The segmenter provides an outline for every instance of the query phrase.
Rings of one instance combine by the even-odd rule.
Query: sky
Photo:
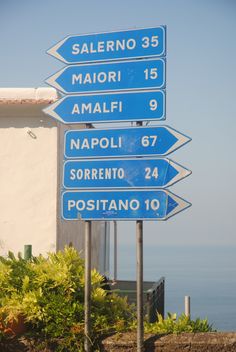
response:
[[[167,25],[167,106],[166,121],[151,125],[168,125],[191,137],[193,141],[169,156],[173,160],[193,171],[192,175],[171,187],[170,190],[193,204],[192,207],[165,222],[144,222],[144,242],[148,245],[236,245],[235,204],[235,191],[236,167],[235,159],[236,143],[236,97],[235,93],[236,71],[236,41],[234,36],[236,32],[236,2],[232,0],[121,0],[117,1],[109,0],[69,0],[65,1],[51,0],[0,0],[0,46],[1,50],[0,63],[0,87],[32,87],[47,86],[43,81],[65,65],[46,54],[46,50],[68,35],[111,31],[134,28],[154,27],[160,25]],[[135,222],[119,222],[118,227],[119,243],[135,244]]]

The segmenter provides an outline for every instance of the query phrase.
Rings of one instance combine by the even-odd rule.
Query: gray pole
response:
[[[85,341],[84,345],[85,349],[86,352],[90,352],[91,350],[91,320],[90,322],[91,314],[91,221],[85,221],[85,299],[84,297],[85,303]]]
[[[136,253],[137,267],[136,271],[137,273],[137,351],[139,352],[143,352],[144,336],[143,315],[143,221],[136,221],[136,246],[137,255]]]
[[[137,352],[142,352],[144,348],[144,328],[143,295],[143,221],[136,221],[136,259],[137,293]],[[142,126],[142,121],[135,122],[137,126]]]
[[[190,296],[185,296],[185,315],[190,318]]]
[[[117,221],[114,221],[114,281],[118,280],[117,279]]]

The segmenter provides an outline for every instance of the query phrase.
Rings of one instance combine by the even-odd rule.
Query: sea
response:
[[[184,312],[184,296],[190,296],[191,308],[191,317],[194,319],[198,317],[203,319],[207,318],[210,324],[218,331],[236,331],[236,247],[232,246],[169,246],[144,246],[144,281],[158,281],[160,277],[165,276],[165,314],[168,312],[180,314]],[[118,279],[123,280],[136,280],[136,257],[135,246],[122,244],[118,246]]]

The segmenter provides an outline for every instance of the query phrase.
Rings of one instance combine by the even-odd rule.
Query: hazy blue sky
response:
[[[236,149],[236,96],[235,92],[236,76],[236,2],[232,0],[121,0],[117,1],[109,0],[91,1],[69,0],[65,1],[51,0],[0,0],[0,46],[1,50],[0,87],[36,87],[45,85],[44,80],[64,66],[61,62],[45,54],[46,50],[67,35],[89,33],[132,28],[157,26],[163,24],[167,25],[167,118],[165,123],[192,137],[193,141],[174,153],[170,157],[193,171],[191,176],[169,189],[194,204],[191,208],[166,222],[145,222],[144,240],[146,244],[232,244],[236,245],[235,206],[236,193],[235,189],[236,171],[235,155]],[[119,223],[119,242],[135,243],[135,223]]]

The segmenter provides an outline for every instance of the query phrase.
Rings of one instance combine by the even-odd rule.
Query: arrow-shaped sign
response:
[[[72,65],[64,68],[46,80],[47,83],[62,92],[73,94],[87,92],[111,91],[134,90],[138,90],[154,88],[165,88],[165,59],[147,59],[145,60],[127,61],[119,62],[92,64]]]
[[[163,26],[153,28],[137,29],[120,31],[90,34],[69,36],[59,42],[46,52],[47,53],[68,64],[112,60],[146,57],[165,56],[165,27]]]
[[[190,203],[167,190],[123,190],[113,191],[94,191],[90,192],[86,191],[65,191],[62,195],[62,203],[61,207],[62,211],[62,218],[65,220],[76,220],[80,219],[85,220],[165,220],[191,206],[191,203]]]
[[[153,120],[157,120],[159,121],[165,119],[165,91],[157,90],[150,91],[128,92],[111,93],[89,94],[66,96],[54,103],[50,105],[42,111],[59,121],[66,124],[79,124],[90,123],[113,122],[134,121]]]
[[[137,158],[135,159],[105,159],[96,160],[73,160],[65,162],[63,175],[64,187],[70,189],[99,189],[132,188],[164,188],[170,186],[191,174],[191,171],[176,163],[166,158],[156,159]]]
[[[153,126],[151,127],[140,127],[124,128],[102,129],[74,130],[65,131],[65,146],[64,153],[66,158],[93,158],[98,157],[107,158],[111,157],[146,156],[161,156],[169,154],[190,141],[192,139],[168,126]]]

